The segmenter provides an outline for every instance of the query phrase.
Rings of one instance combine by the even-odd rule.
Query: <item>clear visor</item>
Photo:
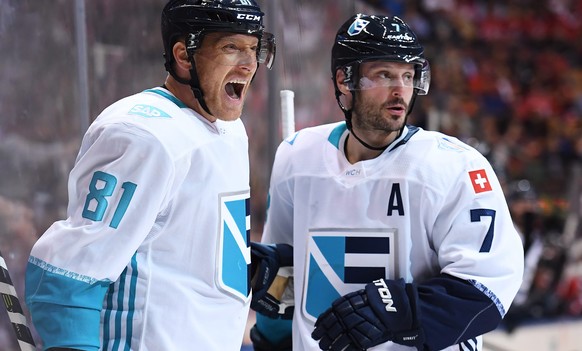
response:
[[[402,73],[394,74],[394,72],[388,69],[374,69],[364,74],[361,72],[356,84],[352,82],[347,85],[350,90],[366,90],[378,88],[398,87],[413,88],[417,90],[419,95],[426,95],[428,92],[430,84],[430,67],[428,61],[424,60],[420,69],[417,68],[413,71]]]
[[[276,48],[275,39],[273,34],[268,32],[264,32],[261,38],[260,45],[259,49],[257,53],[257,59],[260,64],[265,64],[268,69],[271,69],[274,62],[276,52]]]
[[[221,46],[219,50],[211,49],[198,49],[195,54],[213,61],[218,64],[228,66],[248,65],[265,64],[270,70],[274,61],[275,53],[275,43],[274,36],[270,33],[264,32],[257,46],[251,46],[233,41]]]

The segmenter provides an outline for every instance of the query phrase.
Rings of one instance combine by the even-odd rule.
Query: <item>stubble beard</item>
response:
[[[406,116],[393,116],[386,107],[391,105],[398,104],[405,106],[406,110],[408,110],[408,106],[402,98],[396,98],[389,101],[382,102],[381,104],[376,103],[371,99],[364,99],[360,96],[357,96],[355,102],[353,112],[355,117],[352,122],[359,130],[366,131],[383,132],[387,134],[400,131],[406,122]]]

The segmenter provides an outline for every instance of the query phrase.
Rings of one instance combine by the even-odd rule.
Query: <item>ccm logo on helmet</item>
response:
[[[392,298],[392,296],[384,280],[381,279],[373,281],[374,285],[378,286],[378,292],[381,298],[382,298],[382,302],[386,305],[385,308],[387,312],[397,312],[397,309],[393,306],[394,302]]]
[[[261,20],[261,16],[257,15],[249,14],[237,14],[237,19],[239,19],[251,21],[257,21],[257,22]]]

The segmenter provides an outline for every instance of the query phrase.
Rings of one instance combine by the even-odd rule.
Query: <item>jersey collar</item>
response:
[[[395,149],[407,143],[410,138],[420,129],[416,126],[408,125],[406,127],[405,125],[401,134],[392,144],[388,146],[387,150],[390,152]],[[347,127],[345,122],[340,123],[333,129],[328,138],[328,141],[336,148],[340,151],[340,143],[343,139],[342,137],[347,130]]]
[[[143,92],[148,92],[152,93],[157,94],[169,100],[179,107],[180,108],[189,108],[184,103],[174,96],[168,91],[162,88],[151,88],[153,89],[148,89]]]

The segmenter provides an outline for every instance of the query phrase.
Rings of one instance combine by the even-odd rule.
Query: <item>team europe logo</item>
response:
[[[310,231],[308,238],[306,273],[304,289],[304,299],[302,303],[302,309],[305,316],[315,321],[317,317],[327,309],[335,299],[348,293],[362,288],[368,283],[380,278],[392,278],[400,276],[397,253],[397,233],[395,229],[366,229],[354,230],[320,229]]]
[[[232,194],[225,194],[221,195],[219,203],[220,209],[220,231],[219,244],[217,256],[217,282],[219,287],[245,302],[249,299],[250,287],[248,273],[251,261],[249,245],[250,237],[250,196],[249,192]]]
[[[360,34],[363,29],[369,24],[369,21],[358,18],[350,25],[350,26],[347,32],[350,36],[352,36]]]

